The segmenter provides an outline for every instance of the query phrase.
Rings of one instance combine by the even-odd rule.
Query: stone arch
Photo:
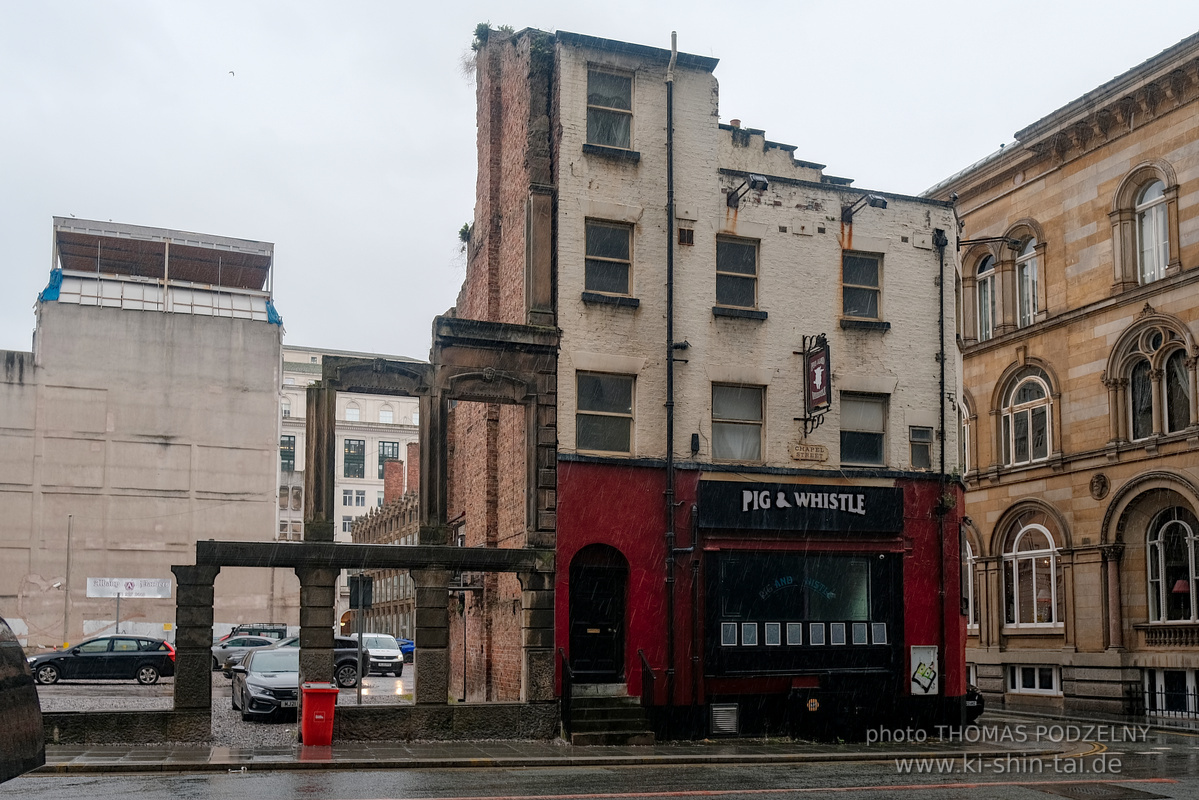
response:
[[[1002,513],[992,529],[990,540],[990,554],[1000,556],[1004,553],[1004,543],[1011,530],[1020,517],[1030,511],[1042,513],[1052,525],[1046,525],[1054,539],[1055,547],[1059,550],[1072,549],[1073,543],[1070,528],[1064,516],[1056,506],[1038,498],[1025,498],[1014,504]]]
[[[1102,544],[1125,544],[1125,533],[1130,523],[1136,516],[1138,507],[1148,494],[1155,491],[1167,491],[1179,496],[1195,510],[1199,512],[1199,485],[1183,474],[1168,470],[1156,470],[1139,475],[1126,482],[1114,494],[1107,507],[1101,528]]]
[[[1022,218],[1011,225],[1004,234],[1005,238],[1016,239],[1023,241],[1031,237],[1035,237],[1039,246],[1044,246],[1046,242],[1044,230],[1040,223],[1031,218]]]
[[[1133,208],[1137,193],[1142,186],[1154,179],[1162,180],[1167,190],[1177,189],[1177,179],[1174,169],[1167,161],[1160,159],[1150,159],[1140,163],[1131,169],[1120,182],[1113,196],[1111,211],[1116,212]]]
[[[1130,358],[1134,356],[1136,346],[1142,333],[1152,327],[1162,328],[1176,334],[1182,341],[1182,346],[1189,356],[1196,353],[1195,339],[1188,326],[1175,316],[1155,311],[1148,304],[1139,318],[1125,329],[1118,338],[1109,355],[1105,374],[1108,380],[1122,376]],[[1155,368],[1160,368],[1163,358],[1175,349],[1167,342],[1150,360]]]

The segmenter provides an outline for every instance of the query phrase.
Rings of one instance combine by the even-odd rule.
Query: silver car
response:
[[[211,646],[213,671],[222,669],[240,663],[246,654],[255,648],[272,646],[278,643],[275,639],[257,636],[232,636]]]

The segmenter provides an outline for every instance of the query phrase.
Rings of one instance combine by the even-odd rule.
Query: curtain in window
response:
[[[1185,351],[1179,350],[1169,356],[1165,365],[1166,432],[1181,431],[1189,425],[1190,395],[1189,378],[1185,360]]]
[[[1131,438],[1135,440],[1145,438],[1152,434],[1152,384],[1150,378],[1150,367],[1147,361],[1141,360],[1133,367],[1130,383]]]

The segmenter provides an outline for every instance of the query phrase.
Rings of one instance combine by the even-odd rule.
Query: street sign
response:
[[[349,575],[350,609],[371,609],[373,600],[373,578],[365,575]]]
[[[172,598],[172,582],[169,578],[161,579],[98,578],[88,577],[86,596],[90,598]]]

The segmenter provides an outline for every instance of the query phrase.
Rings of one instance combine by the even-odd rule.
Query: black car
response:
[[[351,688],[356,686],[359,672],[357,663],[358,655],[358,645],[355,639],[348,637],[338,635],[334,636],[334,675],[333,679],[339,688]],[[299,648],[299,637],[290,637],[281,641],[273,648],[267,649],[288,648]],[[364,663],[369,663],[370,657],[370,650],[363,650],[363,657]]]
[[[278,711],[296,708],[298,699],[299,669],[299,649],[288,647],[259,648],[248,653],[241,663],[233,667],[232,694],[232,709],[241,711],[242,720],[272,715]]]
[[[160,677],[173,677],[175,664],[175,651],[173,646],[162,639],[119,634],[91,639],[69,649],[30,657],[27,661],[38,684],[53,684],[61,680],[120,679],[136,679],[139,683],[147,685],[156,683]]]
[[[967,684],[967,689],[965,697],[966,717],[966,721],[967,725],[973,725],[979,716],[983,713],[985,706],[985,700],[980,690],[972,684]]]

